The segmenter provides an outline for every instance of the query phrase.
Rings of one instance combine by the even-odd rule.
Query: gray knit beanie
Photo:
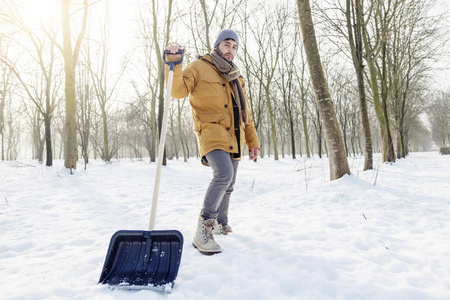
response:
[[[214,48],[218,46],[221,42],[228,39],[232,39],[236,42],[238,47],[239,47],[239,40],[238,36],[236,32],[230,29],[225,29],[221,31],[220,32],[214,44]]]

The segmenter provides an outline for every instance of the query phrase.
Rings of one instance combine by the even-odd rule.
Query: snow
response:
[[[182,232],[185,240],[180,269],[173,291],[169,294],[146,290],[123,290],[97,284],[103,265],[111,235],[118,230],[147,230],[148,226],[156,165],[145,160],[139,161],[121,160],[108,164],[93,160],[84,171],[82,163],[72,176],[63,167],[63,162],[57,160],[53,167],[46,167],[33,161],[0,162],[0,294],[2,299],[314,299],[450,299],[450,244],[448,236],[450,231],[450,156],[441,156],[436,152],[414,153],[392,164],[381,164],[375,155],[375,170],[362,172],[363,157],[349,158],[352,175],[330,182],[327,159],[286,158],[276,161],[269,157],[253,162],[244,159],[239,166],[238,178],[230,207],[230,223],[235,233],[215,238],[224,251],[219,255],[202,256],[191,244],[203,196],[212,172],[193,157],[185,163],[181,160],[169,161],[169,165],[163,168],[155,229],[176,229]]]

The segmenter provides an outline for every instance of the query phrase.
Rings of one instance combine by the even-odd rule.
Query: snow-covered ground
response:
[[[330,183],[327,159],[286,158],[276,162],[271,158],[261,159],[256,163],[244,159],[239,166],[238,179],[230,208],[230,223],[235,233],[215,238],[224,250],[220,255],[202,256],[191,244],[205,189],[210,180],[211,170],[202,166],[197,159],[191,158],[188,162],[172,161],[163,170],[155,229],[176,229],[182,232],[185,240],[180,269],[173,291],[169,294],[146,290],[120,290],[97,284],[103,265],[111,235],[118,230],[147,230],[148,225],[156,165],[147,161],[115,161],[112,165],[94,160],[85,171],[81,164],[73,176],[63,169],[63,161],[56,161],[53,167],[46,167],[33,161],[0,162],[0,299],[274,299],[450,299],[450,156],[429,153],[415,153],[392,164],[381,164],[375,156],[375,170],[362,172],[363,158],[349,158],[352,174]]]

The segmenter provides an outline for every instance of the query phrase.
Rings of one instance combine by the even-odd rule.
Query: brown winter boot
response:
[[[228,225],[224,225],[216,223],[216,225],[214,227],[213,234],[216,235],[228,235],[228,234],[233,232],[231,227]]]

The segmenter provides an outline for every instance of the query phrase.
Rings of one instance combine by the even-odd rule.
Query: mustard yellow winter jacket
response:
[[[232,96],[233,91],[230,83],[226,81],[225,77],[210,63],[203,60],[203,58],[212,62],[210,55],[206,55],[201,59],[197,59],[189,64],[182,71],[182,64],[175,66],[171,97],[179,99],[189,97],[191,107],[194,126],[194,130],[196,134],[201,158],[213,150],[219,149],[231,153],[238,153],[239,151],[235,135]],[[252,116],[247,125],[241,121],[240,128],[240,136],[241,154],[245,142],[249,150],[251,147],[261,148],[259,143]],[[250,105],[248,101],[244,80],[241,76],[239,79],[242,85],[245,95],[247,103],[247,108],[250,109]],[[168,76],[168,66],[166,66],[166,83]]]

